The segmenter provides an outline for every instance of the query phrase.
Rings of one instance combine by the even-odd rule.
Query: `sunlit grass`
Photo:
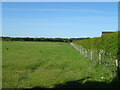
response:
[[[55,84],[64,83],[68,81],[76,80],[81,79],[85,77],[91,77],[88,79],[84,80],[85,82],[88,81],[102,81],[109,82],[114,78],[114,74],[103,66],[94,64],[93,62],[80,55],[69,43],[55,42],[8,42],[5,41],[4,40],[2,50],[3,48],[3,69],[3,77],[2,75],[3,81],[3,88],[31,88],[37,86],[45,87],[50,88],[54,87]],[[105,78],[100,78],[103,77]]]

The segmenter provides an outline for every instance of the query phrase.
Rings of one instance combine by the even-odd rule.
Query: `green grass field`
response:
[[[2,78],[2,82],[3,88],[27,88],[40,87],[51,88],[55,87],[55,85],[63,84],[67,82],[72,81],[82,80],[82,82],[83,84],[90,81],[100,82],[104,82],[108,83],[112,81],[113,78],[114,80],[115,74],[113,72],[101,65],[96,64],[82,56],[69,44],[71,43],[53,42],[17,42],[7,41],[3,41],[2,54],[2,73],[3,71]]]

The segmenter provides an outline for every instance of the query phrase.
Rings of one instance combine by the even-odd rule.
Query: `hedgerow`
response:
[[[92,61],[94,61],[97,65],[98,63],[96,62],[99,62],[99,64],[109,67],[107,68],[113,72],[120,71],[120,66],[119,68],[120,60],[120,41],[119,43],[120,39],[119,41],[120,37],[120,31],[117,32],[105,34],[100,37],[95,38],[91,38],[83,40],[76,41],[72,42],[80,46],[81,47],[85,48],[85,51],[88,51],[87,53],[89,54],[87,55],[91,54],[90,52],[92,51],[93,53],[92,54],[92,59],[93,57]],[[84,52],[85,54],[86,57],[86,52]],[[87,58],[90,59],[91,57]]]
[[[103,50],[107,53],[109,53],[112,58],[118,59],[119,55],[118,56],[119,53],[118,52],[119,50],[117,49],[120,49],[120,45],[117,44],[119,44],[118,41],[118,35],[120,38],[120,35],[117,34],[120,32],[116,32],[112,33],[109,33],[104,35],[100,37],[95,38],[91,38],[83,40],[75,41],[73,42],[87,49],[94,50],[99,50],[97,51],[102,50]]]

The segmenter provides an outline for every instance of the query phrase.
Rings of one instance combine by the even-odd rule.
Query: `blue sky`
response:
[[[117,31],[118,29],[118,3],[116,2],[70,2],[24,2],[4,2],[2,5],[3,25],[3,32],[2,30],[3,36],[26,37],[44,37],[51,38],[60,37],[64,38],[83,37],[98,37],[100,36],[102,31]]]

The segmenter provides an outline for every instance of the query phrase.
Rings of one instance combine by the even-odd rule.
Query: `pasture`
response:
[[[108,83],[112,82],[115,76],[115,73],[114,73],[107,68],[101,65],[94,63],[83,56],[73,48],[70,44],[71,43],[55,42],[32,42],[8,41],[3,41],[2,46],[2,84],[3,88],[33,88],[38,87],[49,88],[53,88],[62,85],[61,87],[74,87],[74,86],[73,83],[77,80],[81,86],[82,87],[87,87],[85,86],[86,84],[89,88],[90,87],[94,84],[92,83],[92,85],[87,83],[87,82],[97,82],[95,83],[101,82],[105,82],[100,85],[100,84],[95,86],[98,87],[106,87],[105,85]],[[73,86],[69,85],[64,85],[67,82],[74,82],[72,83]],[[109,86],[112,87],[112,85]],[[76,87],[76,82],[75,85]]]

